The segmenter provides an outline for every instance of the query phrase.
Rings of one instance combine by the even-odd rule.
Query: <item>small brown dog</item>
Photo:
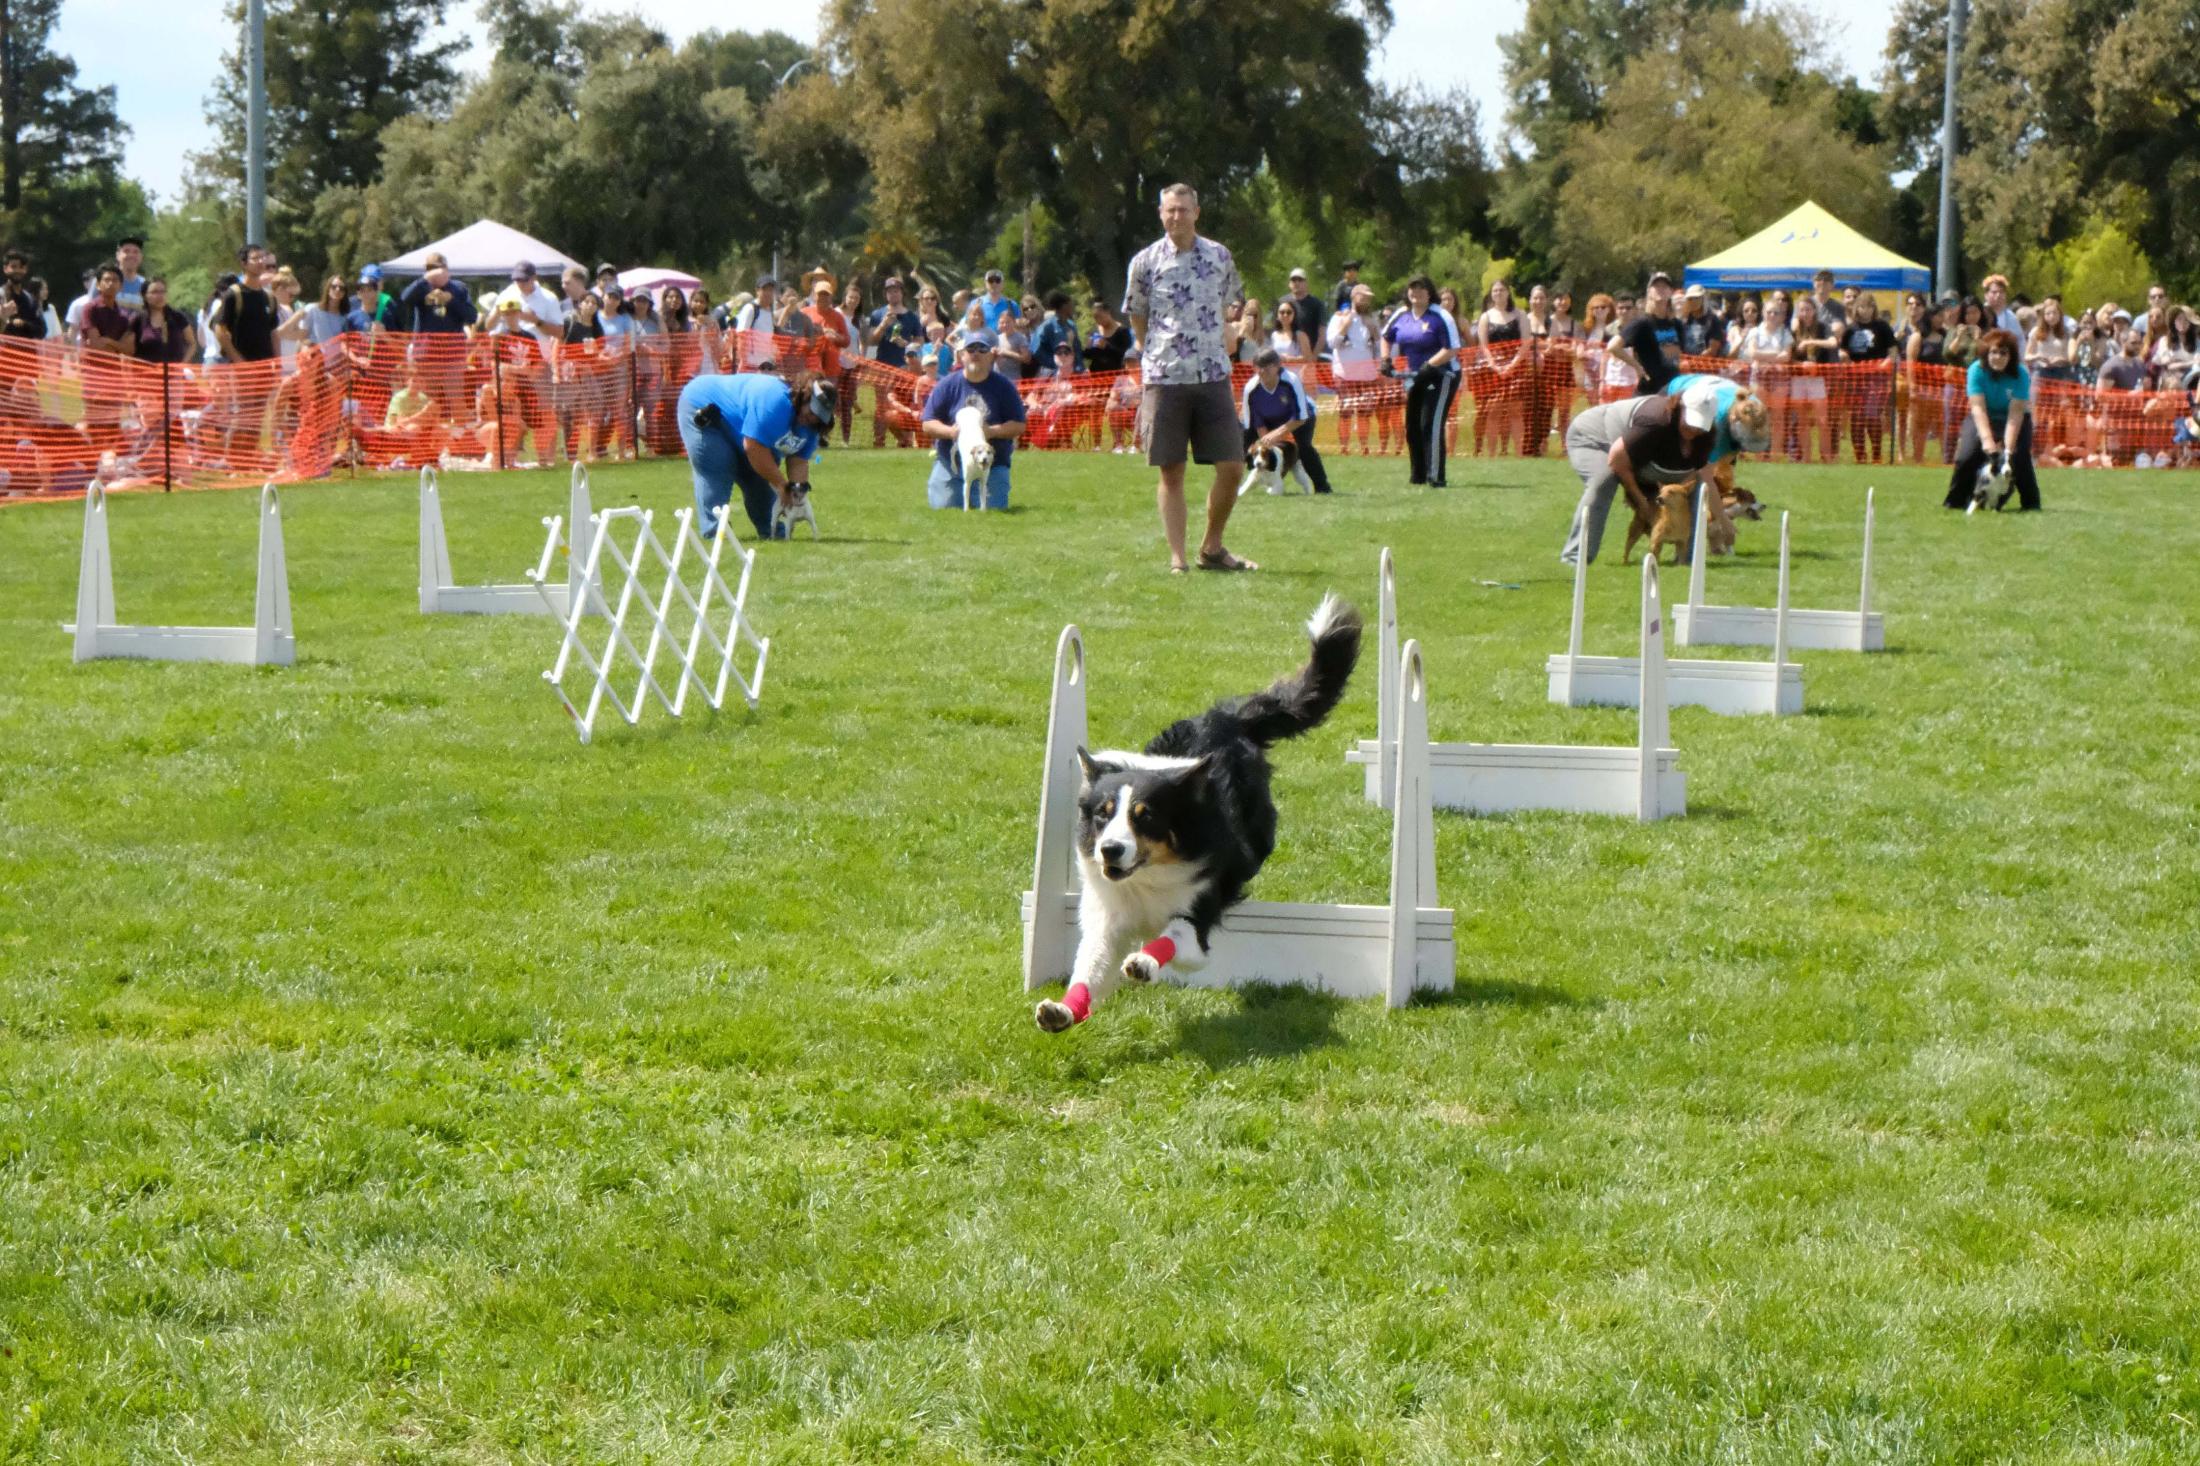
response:
[[[1654,522],[1647,523],[1639,513],[1630,526],[1622,563],[1630,563],[1633,549],[1646,532],[1650,536],[1650,556],[1655,559],[1664,546],[1671,545],[1674,551],[1673,564],[1680,565],[1683,548],[1689,541],[1692,516],[1691,488],[1686,483],[1661,487],[1656,501]]]

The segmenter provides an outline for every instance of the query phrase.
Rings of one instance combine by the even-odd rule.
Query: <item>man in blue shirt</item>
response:
[[[1296,471],[1309,480],[1315,494],[1332,493],[1322,460],[1313,442],[1316,408],[1296,374],[1283,368],[1280,354],[1272,348],[1265,348],[1255,357],[1256,374],[1248,379],[1241,394],[1240,416],[1249,450],[1257,442],[1273,442],[1288,436],[1296,449]]]
[[[927,483],[928,504],[937,510],[962,507],[964,481],[956,443],[958,432],[956,413],[973,397],[984,404],[987,414],[985,437],[993,443],[995,458],[984,485],[985,509],[1006,509],[1010,490],[1010,465],[1016,442],[1025,428],[1025,409],[1016,385],[993,368],[995,341],[991,331],[972,331],[962,343],[960,369],[942,378],[933,386],[922,411],[922,430],[935,443],[934,462]]]
[[[1084,371],[1083,353],[1070,295],[1057,289],[1046,298],[1047,313],[1033,340],[1033,356],[1039,373],[1051,375],[1055,372],[1056,346],[1066,342],[1071,348],[1073,370]]]
[[[745,509],[760,538],[772,539],[772,515],[777,506],[790,505],[809,489],[809,467],[838,408],[833,383],[810,373],[799,374],[793,383],[769,373],[713,374],[691,378],[678,396],[677,419],[693,477],[700,533],[709,539],[730,503],[732,485],[741,486]]]
[[[985,277],[986,293],[981,302],[986,329],[997,333],[1001,330],[1003,317],[1020,317],[1021,311],[1016,300],[1004,294],[1004,275],[999,269],[989,269]]]

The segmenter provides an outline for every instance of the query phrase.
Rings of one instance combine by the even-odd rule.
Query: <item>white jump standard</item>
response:
[[[1665,661],[1665,697],[1668,707],[1697,706],[1722,715],[1796,715],[1804,710],[1802,665],[1787,660],[1788,582],[1784,560],[1774,621],[1773,659],[1767,662],[1671,659]],[[1601,705],[1628,708],[1640,706],[1642,683],[1640,657],[1587,656],[1582,653],[1588,560],[1585,556],[1576,562],[1568,651],[1547,658],[1548,700],[1567,706]]]
[[[595,593],[562,595],[566,587],[551,582],[552,568],[561,543],[561,521],[551,518],[541,562],[528,577],[545,601],[563,600],[562,641],[554,666],[543,674],[574,719],[582,742],[590,742],[595,721],[607,697],[628,725],[637,724],[647,692],[674,718],[683,715],[691,686],[714,712],[723,706],[729,681],[737,682],[749,708],[757,708],[770,642],[758,635],[744,612],[756,558],[721,520],[718,533],[707,543],[695,532],[692,509],[675,510],[675,545],[669,555],[653,531],[653,511],[625,506],[597,513],[585,530],[588,549],[579,580]],[[564,683],[576,655],[594,679],[584,703],[576,703]],[[729,543],[742,562],[737,587],[729,587],[720,572],[720,555]],[[651,625],[645,649],[636,648],[625,623],[638,609]],[[611,683],[621,668],[621,650],[635,679],[632,695],[623,699]],[[584,636],[593,613],[607,625],[600,654],[591,649]],[[677,665],[669,695],[656,673],[660,659],[669,656]],[[754,651],[752,671],[744,675],[736,660],[744,642]],[[606,561],[621,579],[615,601],[604,579]],[[714,674],[704,676],[705,642],[718,661]],[[645,592],[644,579],[662,575],[661,587]],[[687,627],[684,636],[676,625],[675,605]],[[699,589],[689,586],[688,575],[697,574]]]
[[[1409,642],[1400,657],[1397,720],[1403,737],[1397,775],[1401,792],[1393,822],[1388,905],[1337,905],[1246,901],[1229,908],[1214,931],[1205,965],[1194,973],[1174,964],[1162,968],[1163,980],[1216,988],[1261,984],[1298,985],[1348,998],[1383,997],[1391,1008],[1405,1006],[1415,991],[1450,991],[1454,981],[1454,916],[1437,904],[1431,808],[1428,792],[1426,693],[1418,646]],[[1069,978],[1080,931],[1081,894],[1074,848],[1078,797],[1084,779],[1076,752],[1086,741],[1086,662],[1080,634],[1074,625],[1065,628],[1058,641],[1039,813],[1033,887],[1022,896],[1024,991]]]
[[[1489,744],[1469,742],[1433,743],[1427,749],[1429,786],[1434,803],[1443,808],[1481,814],[1542,810],[1625,816],[1647,822],[1686,814],[1686,780],[1671,742],[1664,689],[1666,668],[1656,565],[1643,562],[1639,668],[1638,739],[1633,745],[1607,746]],[[1397,638],[1393,562],[1386,548],[1380,563],[1380,668],[1377,740],[1361,740],[1345,759],[1364,767],[1366,800],[1391,809],[1399,744],[1392,675]]]
[[[1871,610],[1875,489],[1867,491],[1859,605],[1856,611],[1797,609],[1787,610],[1787,646],[1801,650],[1884,651],[1884,617]],[[1676,638],[1679,645],[1773,646],[1777,633],[1775,608],[1706,606],[1703,551],[1704,503],[1699,497],[1695,555],[1691,564],[1688,599],[1676,612]],[[1788,518],[1782,514],[1780,578],[1786,584],[1789,561]]]
[[[274,484],[267,484],[260,493],[258,566],[254,624],[238,627],[129,626],[117,623],[105,489],[95,484],[87,488],[75,622],[62,626],[74,638],[74,661],[114,658],[292,666],[296,657],[279,500]]]
[[[546,614],[563,616],[578,585],[581,569],[587,558],[587,537],[593,516],[586,466],[576,463],[572,467],[567,515],[562,523],[572,527],[573,541],[569,548],[566,584],[540,589],[532,582],[460,587],[455,583],[440,504],[438,477],[434,468],[425,466],[420,473],[419,591],[421,614]],[[553,520],[544,517],[540,522],[547,527]]]

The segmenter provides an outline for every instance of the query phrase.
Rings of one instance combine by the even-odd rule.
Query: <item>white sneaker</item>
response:
[[[2148,453],[2141,451],[2136,456],[2134,460],[2134,468],[2145,469],[2153,467],[2153,461]]]

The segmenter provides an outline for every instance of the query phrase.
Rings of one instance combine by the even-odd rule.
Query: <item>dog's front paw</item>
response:
[[[1161,971],[1161,964],[1151,955],[1142,950],[1133,953],[1124,959],[1120,970],[1128,980],[1137,983],[1149,983],[1158,978]]]
[[[1043,1000],[1036,1005],[1035,1020],[1038,1027],[1045,1032],[1058,1033],[1065,1031],[1075,1024],[1075,1015],[1066,1004],[1053,1000]]]

